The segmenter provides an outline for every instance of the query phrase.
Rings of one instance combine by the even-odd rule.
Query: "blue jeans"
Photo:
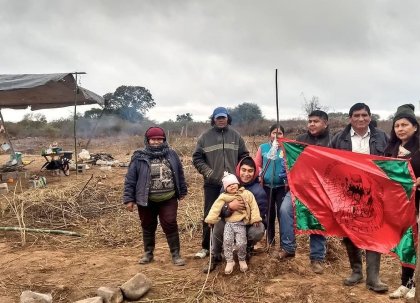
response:
[[[296,242],[294,230],[294,214],[291,196],[289,191],[287,192],[284,198],[279,211],[280,223],[280,237],[281,241],[280,245],[282,249],[289,253],[294,254],[296,249]],[[326,248],[326,239],[323,235],[310,234],[310,259],[313,260],[320,261],[324,260],[325,256]]]

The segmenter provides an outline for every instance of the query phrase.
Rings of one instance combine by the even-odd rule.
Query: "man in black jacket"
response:
[[[199,138],[194,152],[192,156],[193,164],[200,174],[202,174],[204,179],[204,219],[208,214],[213,203],[219,196],[222,186],[221,182],[224,171],[234,174],[236,166],[240,159],[249,155],[243,139],[237,131],[230,127],[232,120],[226,108],[222,107],[217,107],[213,112],[211,119],[211,128],[203,133]],[[203,222],[202,249],[196,253],[195,258],[204,258],[209,255],[210,234],[210,230],[207,224]]]
[[[325,146],[329,146],[331,142],[331,137],[329,131],[328,121],[328,117],[327,113],[321,110],[313,110],[308,116],[308,129],[307,133],[298,136],[296,140],[300,142],[307,143],[312,145]],[[311,268],[314,273],[321,274],[323,271],[323,265],[325,257],[326,249],[326,239],[324,236],[316,234],[310,234],[310,252]],[[282,209],[292,210],[292,206],[288,208],[284,208]]]
[[[338,149],[346,150],[360,153],[378,155],[383,155],[388,142],[388,137],[383,131],[371,126],[370,127],[371,117],[370,107],[363,103],[356,103],[349,109],[349,119],[350,123],[341,131],[334,136],[331,143],[331,147]],[[366,284],[367,288],[379,293],[388,291],[388,286],[379,279],[379,275],[381,254],[377,252],[366,250],[366,271],[367,275]],[[348,238],[344,238],[343,241],[346,247],[352,272],[351,276],[347,278],[343,281],[345,286],[351,286],[361,282],[363,280],[362,267],[362,257],[361,250],[355,246],[353,242]]]

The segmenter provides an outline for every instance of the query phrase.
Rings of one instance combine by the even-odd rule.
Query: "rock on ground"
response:
[[[52,303],[52,295],[50,294],[45,294],[34,292],[27,290],[25,291],[23,291],[20,297],[20,303]]]
[[[135,276],[126,282],[120,287],[122,291],[124,298],[134,301],[140,299],[151,287],[151,282],[145,275],[141,273],[137,273]]]

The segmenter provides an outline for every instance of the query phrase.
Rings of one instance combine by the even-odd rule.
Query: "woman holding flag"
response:
[[[275,244],[275,220],[277,216],[280,227],[280,233],[282,234],[288,230],[286,223],[280,220],[280,207],[288,191],[285,163],[283,152],[278,146],[278,142],[276,139],[284,137],[284,127],[280,125],[275,124],[270,127],[270,141],[260,145],[254,160],[260,172],[261,180],[263,187],[269,198],[267,228],[267,237],[268,245],[271,246]],[[280,237],[281,248],[291,256],[294,256],[295,247],[293,243],[289,243],[286,237]],[[291,232],[293,232],[293,223]]]
[[[393,126],[391,130],[389,143],[385,151],[385,155],[391,157],[409,159],[415,175],[417,179],[416,182],[416,186],[420,186],[420,161],[419,124],[414,113],[414,105],[410,104],[406,104],[398,107],[397,111],[393,119]],[[414,299],[415,294],[414,279],[414,268],[402,266],[401,279],[401,286],[389,295],[391,299],[403,298],[410,299]],[[416,209],[418,215],[419,205],[419,194],[416,190],[415,201]]]

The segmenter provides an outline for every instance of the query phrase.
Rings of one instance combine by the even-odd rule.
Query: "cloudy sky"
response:
[[[3,43],[0,52],[0,71],[5,74],[28,73],[48,73],[82,71],[88,73],[81,78],[81,85],[101,95],[114,91],[119,85],[136,85],[148,88],[156,101],[156,106],[148,113],[148,117],[157,121],[175,119],[177,114],[191,113],[194,119],[204,121],[216,106],[234,107],[244,102],[258,103],[266,118],[275,118],[275,69],[278,68],[280,118],[304,117],[303,108],[304,98],[319,97],[321,104],[333,111],[347,111],[352,104],[362,101],[370,105],[372,112],[386,118],[401,104],[410,102],[419,107],[420,93],[420,1],[362,0],[293,0],[253,1],[249,0],[175,1],[110,0],[94,1],[0,0],[0,38]],[[27,111],[2,110],[6,121],[19,121]],[[68,109],[44,112],[49,120],[62,116],[69,116],[73,110]]]

